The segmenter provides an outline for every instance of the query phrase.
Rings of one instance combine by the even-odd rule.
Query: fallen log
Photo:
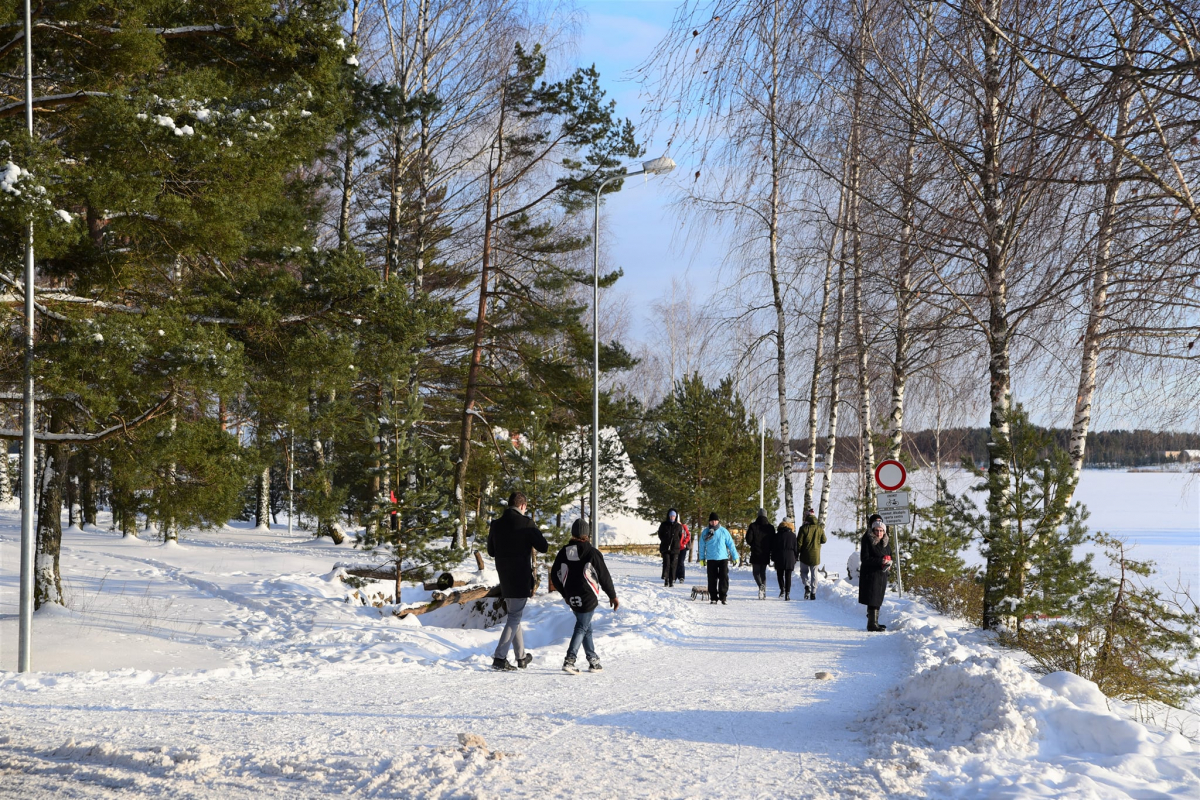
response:
[[[402,618],[409,615],[420,615],[451,604],[462,604],[491,597],[499,598],[501,594],[499,585],[492,587],[483,586],[460,591],[445,592],[441,591],[434,591],[432,601],[422,606],[417,606],[393,611],[394,615]]]

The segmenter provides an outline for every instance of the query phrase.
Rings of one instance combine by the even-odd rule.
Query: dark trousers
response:
[[[672,585],[676,579],[676,563],[680,553],[662,552],[663,565],[662,576],[667,585]]]
[[[790,594],[793,570],[776,568],[777,578],[780,591],[786,594]]]
[[[707,563],[707,575],[709,596],[711,600],[725,600],[727,596],[729,583],[729,559],[713,560],[709,559]]]
[[[686,551],[680,551],[677,561],[677,568],[675,580],[682,583],[685,579],[685,564],[687,560],[687,555]]]
[[[757,586],[761,588],[765,586],[766,582],[767,563],[757,564],[752,562],[752,573]]]

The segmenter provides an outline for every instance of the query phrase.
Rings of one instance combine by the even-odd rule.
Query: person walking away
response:
[[[773,550],[772,554],[776,570],[781,598],[790,601],[790,592],[793,571],[796,564],[798,553],[797,535],[794,529],[794,521],[789,516],[781,522],[774,537]]]
[[[873,632],[885,631],[887,627],[878,623],[878,614],[884,598],[892,559],[889,549],[885,523],[878,514],[872,514],[868,521],[868,529],[861,539],[860,559],[859,603],[867,606],[867,630]]]
[[[719,515],[714,512],[709,515],[709,524],[700,535],[698,552],[700,564],[707,567],[708,587],[710,603],[726,604],[727,600],[729,580],[729,564],[738,560],[738,553],[731,534],[725,527],[720,525]]]
[[[681,540],[680,552],[677,561],[677,569],[675,581],[681,583],[685,580],[685,565],[691,542],[691,536],[689,528],[686,524],[681,522],[683,534]]]
[[[522,492],[512,492],[507,507],[501,516],[490,523],[486,551],[494,560],[508,614],[493,659],[493,669],[507,671],[517,669],[506,659],[511,645],[514,651],[517,667],[526,668],[532,660],[532,654],[525,651],[520,624],[527,601],[532,596],[534,585],[532,562],[532,550],[547,553],[549,545],[533,521],[527,515],[527,498]]]
[[[767,517],[765,509],[759,507],[757,518],[748,526],[744,539],[744,543],[749,549],[749,558],[754,579],[757,585],[760,600],[766,600],[766,571],[772,556],[772,551],[776,530]],[[783,596],[782,588],[779,596]]]
[[[570,542],[558,552],[551,570],[550,579],[553,587],[561,594],[575,616],[575,624],[562,670],[577,675],[576,659],[581,643],[591,672],[600,672],[602,668],[593,644],[592,621],[599,602],[599,591],[603,590],[613,611],[619,608],[619,601],[601,552],[590,545],[590,529],[585,521],[578,519],[572,525]]]
[[[664,582],[664,586],[670,587],[674,585],[683,535],[683,527],[678,518],[678,512],[674,509],[670,509],[665,519],[660,525],[656,534],[659,540],[659,551],[663,561],[662,577]]]
[[[821,561],[821,547],[827,540],[825,532],[812,509],[806,509],[803,524],[798,535],[798,558],[800,566],[801,577],[805,588],[805,600],[816,600],[817,574],[817,569]]]

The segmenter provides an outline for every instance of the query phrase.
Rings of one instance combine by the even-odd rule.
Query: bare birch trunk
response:
[[[256,489],[256,503],[255,512],[256,528],[264,530],[270,530],[270,484],[271,478],[270,467],[266,466],[258,477]]]
[[[162,536],[164,542],[178,541],[179,535],[177,523],[173,515],[169,511],[162,521]],[[168,465],[167,476],[168,485],[175,485],[177,480],[177,465],[174,461]],[[173,406],[170,422],[170,431],[172,435],[177,431],[177,417]]]
[[[865,316],[863,306],[863,282],[861,204],[861,138],[862,134],[861,111],[863,92],[863,73],[865,69],[865,45],[868,9],[863,8],[857,43],[850,138],[849,217],[851,224],[851,257],[853,273],[853,306],[857,362],[860,428],[860,468],[863,511],[869,514],[873,509],[873,495],[870,490],[871,474],[874,468],[874,452],[872,439],[870,378]]]
[[[1001,70],[999,60],[999,36],[988,27],[982,33],[984,46],[982,174],[981,183],[983,220],[986,227],[986,287],[989,303],[988,321],[990,428],[987,507],[989,518],[988,545],[997,543],[1012,535],[1010,504],[1010,455],[1011,368],[1009,348],[1010,336],[1007,303],[1007,255],[1008,235],[1002,185],[1000,118],[1001,114]],[[999,624],[1011,625],[1011,618],[1001,619],[997,611],[1008,583],[1008,565],[1001,563],[990,545],[986,554],[983,619],[985,628],[994,628]],[[990,0],[988,13],[994,17],[998,12],[999,0]]]
[[[840,191],[838,213],[826,257],[821,304],[818,318],[814,356],[809,398],[807,467],[803,499],[802,513],[813,507],[820,393],[820,381],[822,372],[824,355],[824,343],[832,285],[833,265],[842,228],[845,205],[845,188]],[[845,181],[845,168],[843,174],[843,188]]]
[[[774,49],[777,43],[772,39],[772,84],[769,102],[771,149],[771,188],[769,222],[769,267],[773,301],[776,317],[776,376],[780,439],[783,461],[785,515],[796,519],[794,497],[793,472],[793,457],[791,445],[790,424],[787,405],[786,324],[783,293],[780,285],[778,255],[781,161],[777,115],[779,67],[779,61]],[[778,0],[775,0],[773,24],[778,26]]]
[[[1130,106],[1134,95],[1126,89],[1122,94],[1119,106],[1114,141],[1105,189],[1104,203],[1098,228],[1094,267],[1092,276],[1088,319],[1083,336],[1078,388],[1069,447],[1072,474],[1066,502],[1069,506],[1082,473],[1097,381],[1097,372],[1103,325],[1106,317],[1110,275],[1111,251],[1115,233],[1115,222],[1119,209],[1122,184],[1121,173],[1124,164],[1123,153],[1128,134]]]
[[[839,261],[837,299],[830,372],[830,393],[826,455],[818,516],[819,521],[822,525],[826,523],[835,465],[839,416],[843,322],[844,318],[844,301],[845,289],[844,258]],[[843,236],[843,252],[845,248],[845,241]]]
[[[340,206],[339,212],[338,233],[339,249],[346,249],[350,243],[350,228],[351,206],[353,194],[353,172],[355,164],[356,142],[354,129],[347,129],[345,136],[345,151],[343,155]],[[356,45],[361,14],[360,0],[352,0],[351,9],[351,19],[350,42]]]

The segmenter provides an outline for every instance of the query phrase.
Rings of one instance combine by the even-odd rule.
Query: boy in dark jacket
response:
[[[575,616],[575,625],[563,666],[563,671],[577,675],[579,671],[575,664],[579,648],[582,643],[591,672],[600,672],[602,668],[593,644],[592,631],[592,619],[598,605],[599,593],[603,589],[614,611],[619,605],[614,586],[601,553],[590,545],[590,532],[588,524],[582,520],[577,520],[572,524],[571,539],[558,553],[550,573],[550,579],[553,586],[563,597]]]
[[[508,613],[493,660],[493,669],[512,672],[515,668],[507,659],[508,650],[512,645],[517,661],[517,667],[524,668],[532,661],[532,654],[525,652],[520,624],[527,601],[532,595],[534,584],[532,554],[534,550],[543,553],[548,551],[549,545],[534,522],[526,516],[527,498],[523,493],[515,492],[509,498],[508,507],[501,516],[490,523],[486,552],[494,559]]]

